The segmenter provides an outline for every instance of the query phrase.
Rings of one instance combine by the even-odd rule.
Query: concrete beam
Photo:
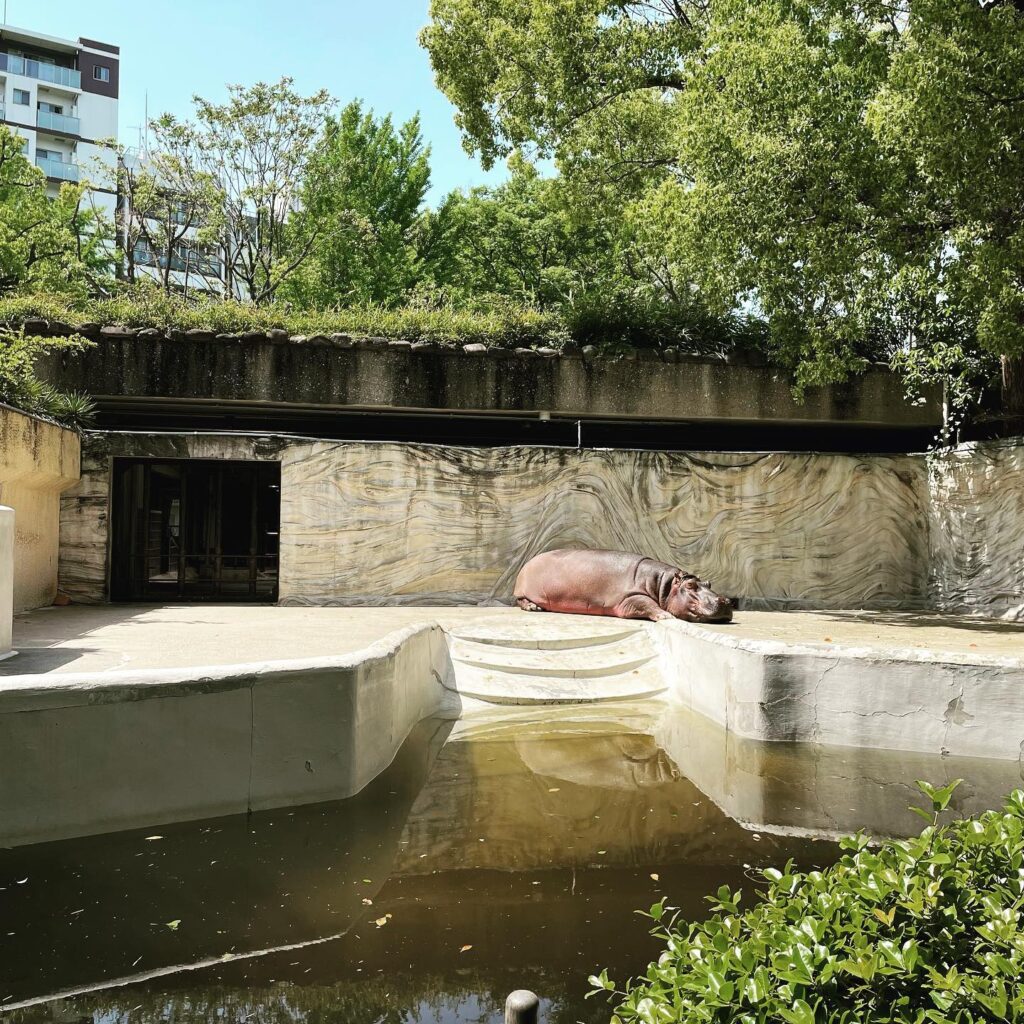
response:
[[[124,398],[264,404],[283,407],[521,415],[546,413],[566,417],[727,423],[830,424],[852,427],[934,427],[941,423],[941,395],[934,389],[920,405],[906,400],[900,379],[879,365],[844,384],[809,388],[803,403],[796,401],[786,371],[748,361],[704,358],[680,354],[632,353],[632,358],[605,358],[573,352],[485,349],[481,346],[449,348],[384,339],[355,339],[345,336],[290,338],[282,332],[240,336],[189,332],[109,328],[100,333],[93,348],[82,351],[55,351],[40,357],[39,372],[57,387],[88,392],[102,404]]]

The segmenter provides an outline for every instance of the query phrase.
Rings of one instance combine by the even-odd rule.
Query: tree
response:
[[[24,157],[22,140],[6,127],[0,126],[0,293],[31,287],[84,292],[97,289],[110,272],[109,228],[88,201],[87,185],[64,183],[56,197],[48,197],[45,175]]]
[[[1024,184],[1022,63],[1024,56],[1024,3],[965,0],[741,0],[432,0],[432,23],[423,33],[440,84],[458,108],[466,145],[488,161],[524,144],[555,157],[570,177],[612,185],[630,200],[629,217],[649,252],[659,246],[668,267],[697,285],[705,302],[722,311],[750,307],[768,319],[775,358],[795,368],[798,384],[840,379],[876,357],[940,347],[970,358],[985,350],[1003,355],[1006,409],[1024,415],[1024,375],[1016,376],[1024,348],[1024,248],[1019,231]]]
[[[237,291],[256,304],[272,301],[281,286],[313,252],[322,235],[322,225],[308,217],[300,225],[289,223],[296,210],[307,158],[321,134],[333,101],[324,89],[305,98],[292,89],[292,79],[285,77],[275,84],[258,83],[248,88],[232,84],[227,103],[218,105],[198,96],[193,97],[196,110],[194,122],[180,121],[167,113],[152,123],[162,148],[173,156],[177,173],[196,182],[206,178],[216,189],[219,199],[216,219],[228,295]]]
[[[318,237],[315,253],[291,282],[287,294],[306,305],[373,303],[391,304],[401,299],[423,275],[423,247],[436,241],[436,217],[428,225],[424,203],[430,180],[429,148],[423,144],[418,116],[396,128],[389,115],[378,119],[356,100],[346,106],[337,119],[330,119],[306,165],[299,205],[289,224],[292,246],[301,248],[303,239]]]
[[[155,267],[162,289],[168,294],[180,279],[171,275],[183,272],[186,292],[190,274],[198,275],[209,289],[214,280],[220,281],[219,262],[206,259],[203,250],[217,242],[223,232],[220,217],[223,206],[221,191],[210,174],[196,169],[176,152],[159,148],[139,156],[121,150],[118,155],[118,191],[117,234],[126,279],[133,283],[138,279],[137,264]]]
[[[915,0],[909,8],[904,41],[894,59],[887,82],[870,111],[872,126],[886,149],[913,166],[917,204],[928,212],[932,224],[934,258],[945,257],[946,267],[943,282],[953,301],[976,322],[977,340],[983,349],[1001,355],[1004,411],[1024,419],[1024,95],[1024,1],[979,3],[966,0]]]
[[[545,310],[559,305],[607,277],[615,261],[615,226],[610,219],[590,216],[584,208],[574,205],[562,178],[541,176],[535,167],[517,153],[509,160],[510,180],[494,189],[478,188],[467,195],[453,194],[449,215],[454,221],[457,239],[444,282],[468,296],[491,293],[502,294]]]

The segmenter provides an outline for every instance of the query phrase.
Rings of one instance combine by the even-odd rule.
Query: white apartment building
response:
[[[93,187],[94,204],[113,222],[116,204],[116,152],[96,144],[104,140],[116,140],[118,128],[119,47],[83,38],[73,41],[8,26],[0,27],[0,120],[26,140],[26,156],[45,172],[49,189],[55,194],[63,181],[88,180]]]
[[[130,193],[122,192],[120,198],[122,222],[130,222],[133,239],[132,257],[137,278],[148,277],[162,283],[165,270],[169,270],[168,278],[172,289],[189,294],[222,295],[225,291],[223,264],[218,247],[201,244],[197,237],[203,224],[193,218],[197,214],[183,203],[176,209],[172,185],[167,187],[167,204],[160,207],[160,218],[169,213],[175,227],[162,236],[154,220],[142,211],[132,209]],[[147,174],[160,181],[159,164],[137,149],[127,149],[122,157],[125,174]],[[169,243],[175,234],[179,236],[172,252],[154,251],[140,229],[139,220],[150,227],[150,237],[163,238]]]

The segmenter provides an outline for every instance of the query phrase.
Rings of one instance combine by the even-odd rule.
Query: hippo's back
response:
[[[514,592],[515,599],[524,598],[547,610],[588,614],[608,614],[628,596],[637,592],[637,569],[644,557],[631,552],[584,549],[558,549],[539,554],[526,563],[517,577]]]

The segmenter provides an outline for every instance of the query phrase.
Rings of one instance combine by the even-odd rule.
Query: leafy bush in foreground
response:
[[[918,837],[871,848],[863,834],[842,841],[847,854],[826,871],[766,870],[769,886],[760,901],[744,911],[739,908],[740,894],[723,887],[711,901],[715,916],[703,923],[686,924],[660,902],[649,911],[667,948],[644,976],[618,991],[605,972],[590,979],[598,991],[608,991],[618,1002],[612,1024],[654,1024],[658,1022],[776,1022],[790,1024],[897,1022],[911,1024],[1024,1020],[1024,934],[1021,927],[1024,885],[1024,791],[1013,792],[1004,810],[940,827],[937,822],[957,782],[940,789],[917,783],[932,801],[932,814],[917,809],[930,823]]]
[[[89,396],[58,391],[37,376],[34,367],[35,357],[45,349],[79,349],[90,344],[87,340],[75,337],[61,338],[41,338],[14,331],[0,329],[0,401],[30,413],[45,415],[72,426],[84,426],[92,420],[95,406]]]

